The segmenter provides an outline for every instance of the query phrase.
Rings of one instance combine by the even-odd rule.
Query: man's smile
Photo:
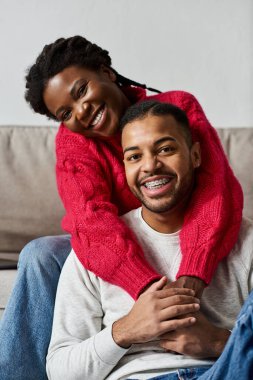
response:
[[[160,175],[154,176],[147,178],[143,181],[141,181],[140,190],[147,196],[162,196],[166,195],[167,192],[171,190],[172,185],[172,181],[176,176],[171,174],[169,175]]]

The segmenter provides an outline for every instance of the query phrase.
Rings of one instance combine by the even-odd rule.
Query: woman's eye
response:
[[[81,97],[86,93],[87,87],[86,83],[85,85],[83,85],[79,88],[78,92],[77,96],[78,94],[78,97]]]
[[[71,111],[65,111],[62,115],[61,119],[62,121],[66,121],[70,119],[72,114]]]

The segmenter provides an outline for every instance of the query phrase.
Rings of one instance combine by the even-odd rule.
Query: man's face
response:
[[[116,133],[119,123],[119,121],[126,109],[130,104],[128,100],[120,89],[115,83],[116,78],[114,73],[109,69],[103,66],[97,71],[93,71],[82,67],[72,66],[65,69],[50,79],[44,91],[43,97],[46,105],[49,111],[70,130],[84,135],[88,137],[98,137],[102,138],[110,136]]]
[[[143,119],[134,121],[126,125],[123,130],[122,137],[122,145],[124,153],[124,161],[127,180],[130,189],[141,202],[143,206],[147,210],[157,213],[167,212],[185,204],[190,196],[194,182],[194,169],[200,165],[200,151],[198,143],[193,144],[191,149],[187,144],[181,127],[172,115],[160,116],[154,116],[148,115]]]

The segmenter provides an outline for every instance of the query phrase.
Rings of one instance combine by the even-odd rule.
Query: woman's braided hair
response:
[[[51,78],[68,67],[74,65],[97,71],[102,65],[103,65],[113,70],[116,75],[118,85],[132,85],[150,89],[148,90],[159,92],[159,91],[149,88],[144,85],[119,75],[111,66],[111,59],[107,50],[102,49],[97,45],[92,43],[83,37],[79,36],[73,36],[75,37],[57,39],[54,43],[45,46],[37,58],[35,63],[28,70],[26,77],[26,85],[25,98],[35,112],[49,117],[55,120],[55,116],[50,113],[45,104],[43,98],[43,93],[48,82]]]

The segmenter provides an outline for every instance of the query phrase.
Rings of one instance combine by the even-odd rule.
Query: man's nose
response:
[[[147,173],[153,173],[157,170],[156,169],[160,168],[162,164],[161,163],[156,155],[151,155],[144,157],[143,160],[142,170]]]

